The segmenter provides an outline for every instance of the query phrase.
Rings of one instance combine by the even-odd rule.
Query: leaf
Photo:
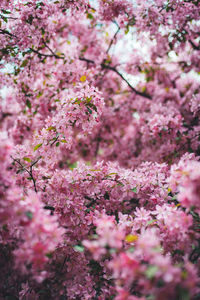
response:
[[[72,104],[80,104],[82,101],[81,100],[77,98]]]
[[[17,170],[16,174],[17,174],[25,172],[25,169],[21,169]]]
[[[137,193],[137,187],[135,187],[131,189],[132,192]]]
[[[93,109],[97,112],[97,107],[92,103],[87,103],[87,106],[91,107]]]
[[[45,32],[44,28],[41,28],[42,35],[46,34],[45,33]]]
[[[132,253],[136,250],[135,249],[134,247],[130,247],[127,251],[131,253]]]
[[[56,128],[53,126],[48,127],[46,130],[49,131],[52,131],[50,130],[56,131]]]
[[[57,148],[60,144],[58,141],[56,144],[56,146]]]
[[[146,275],[148,279],[152,279],[156,274],[158,270],[158,267],[155,265],[150,265],[145,272],[145,276]]]
[[[86,100],[87,103],[90,103],[92,99],[92,97],[87,97]]]
[[[42,143],[39,144],[34,147],[34,151],[35,151],[42,146]]]
[[[106,176],[117,175],[117,173],[112,172],[114,173],[110,173]]]
[[[32,107],[30,100],[28,98],[26,101],[26,106],[30,109],[31,109],[31,105]]]
[[[28,162],[31,162],[31,159],[28,157],[23,157],[23,161],[24,160]]]
[[[61,141],[62,143],[66,143],[68,142],[64,139],[62,139]]]
[[[33,216],[32,212],[30,211],[26,211],[25,213],[27,217],[31,220],[32,220]]]
[[[69,163],[68,167],[73,170],[73,169],[77,167],[77,162],[75,162],[70,164]]]
[[[22,62],[21,67],[25,67],[28,63],[28,60],[26,59]]]
[[[39,91],[38,96],[37,94],[36,98],[40,98],[43,94],[43,92],[41,91]]]
[[[147,225],[152,225],[152,224],[156,223],[156,220],[152,219],[153,220],[148,221],[146,225],[149,226]]]
[[[78,251],[79,252],[84,252],[84,247],[82,246],[76,245],[75,247],[74,245],[74,250]]]
[[[87,106],[87,109],[90,114],[92,114],[92,110]]]
[[[88,13],[87,16],[88,19],[93,19],[93,15],[90,13]]]
[[[2,15],[1,17],[7,24],[8,20],[8,19]]]
[[[3,9],[1,11],[5,14],[11,14],[11,12]]]
[[[8,228],[7,224],[3,224],[2,229],[7,232],[9,231]]]
[[[51,258],[53,257],[53,254],[49,252],[50,253],[46,253],[46,257]]]

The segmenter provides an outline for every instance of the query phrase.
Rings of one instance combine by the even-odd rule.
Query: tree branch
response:
[[[198,45],[194,44],[195,43],[191,40],[189,40],[189,43],[192,45],[193,49],[198,50],[200,50],[200,45],[196,46]]]
[[[121,79],[127,83],[127,84],[135,94],[139,95],[148,99],[152,99],[150,95],[144,92],[141,92],[135,89],[129,82],[116,68],[106,64],[103,62],[101,65],[102,69],[105,69],[110,70],[116,73]],[[64,57],[56,55],[45,43],[45,44],[51,53],[52,54],[44,54],[40,52],[39,51],[32,48],[30,48],[31,51],[37,54],[42,57],[54,57],[58,59],[64,59]],[[88,63],[95,64],[95,63],[93,60],[87,59],[83,57],[79,57],[79,60],[84,61]],[[119,33],[119,28],[116,33],[116,35],[118,31]],[[111,46],[107,49],[109,50]]]
[[[11,37],[15,37],[17,36],[11,33],[5,29],[0,29],[0,34],[6,34],[10,36]]]
[[[64,57],[59,56],[56,54],[52,52],[51,53],[53,54],[46,54],[39,52],[39,51],[32,48],[29,48],[31,51],[37,54],[38,54],[38,56],[44,57],[48,58],[46,57],[54,57],[58,59],[64,59]]]
[[[127,84],[135,94],[139,95],[148,99],[152,99],[150,95],[146,93],[142,92],[139,91],[134,88],[128,81],[116,68],[117,67],[113,67],[104,63],[101,64],[102,69],[106,69],[110,70],[114,72],[120,77],[121,77],[121,79],[127,83]],[[84,61],[88,63],[95,64],[95,62],[93,60],[87,59],[83,57],[79,57],[79,60]]]
[[[120,30],[120,28],[117,24],[118,28],[110,42],[109,46],[106,52],[108,54],[109,51],[112,46],[113,43],[116,38],[116,37]]]

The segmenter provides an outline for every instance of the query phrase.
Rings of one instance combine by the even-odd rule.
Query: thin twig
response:
[[[29,48],[31,51],[37,54],[38,54],[38,56],[44,57],[48,58],[46,57],[54,57],[58,59],[64,59],[64,57],[59,56],[54,53],[55,54],[47,54],[39,52],[39,51],[32,48]]]
[[[120,30],[120,29],[119,25],[118,28],[110,42],[109,46],[106,52],[108,54],[109,51],[112,46],[113,43],[116,38],[116,37]]]
[[[33,167],[41,158],[41,156],[36,159],[37,160],[33,162],[30,166],[30,170],[27,169],[20,161],[20,159],[16,159],[11,156],[11,158],[12,158],[14,162],[16,162],[20,165],[21,169],[22,170],[26,171],[29,175],[31,179],[33,182],[35,192],[37,193],[36,181],[33,175]]]
[[[46,47],[51,53],[54,57],[60,59],[60,58],[64,59],[64,57],[62,56],[57,55],[48,45],[44,40],[43,38],[43,42]]]
[[[4,19],[4,18],[13,20],[17,20],[19,18],[9,16],[5,15],[7,16],[2,16],[4,15],[0,14],[0,18]]]

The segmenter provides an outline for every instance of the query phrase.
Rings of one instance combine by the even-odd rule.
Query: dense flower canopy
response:
[[[55,0],[40,1],[32,0],[0,0],[0,223],[0,299],[11,300],[82,299],[111,300],[200,300],[200,114],[200,0]]]

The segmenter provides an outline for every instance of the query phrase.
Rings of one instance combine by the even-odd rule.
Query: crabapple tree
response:
[[[200,125],[199,121],[200,111],[200,4],[199,0],[48,0],[44,1],[28,0],[0,0],[0,176],[0,299],[11,300],[82,299],[111,300],[195,300],[200,299]]]

